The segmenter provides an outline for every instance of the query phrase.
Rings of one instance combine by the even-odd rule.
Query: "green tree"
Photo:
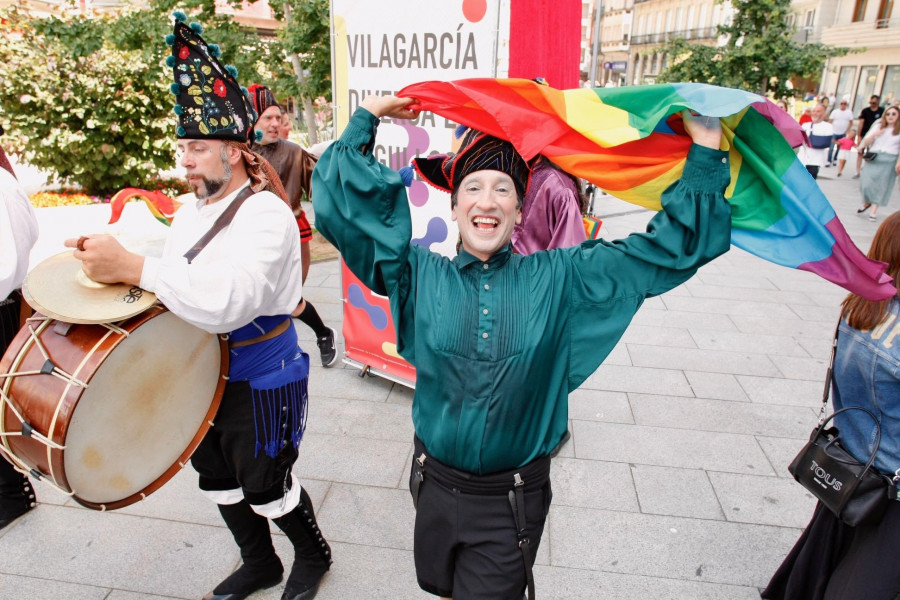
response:
[[[727,39],[723,46],[713,47],[677,39],[661,48],[670,58],[670,65],[659,77],[659,81],[696,81],[751,91],[780,98],[802,95],[803,91],[788,87],[792,77],[818,81],[827,58],[846,54],[849,49],[814,43],[799,43],[794,40],[795,29],[788,25],[787,17],[792,12],[790,0],[731,0],[735,11],[732,23],[718,27],[719,34]]]
[[[271,2],[276,16],[285,25],[278,31],[277,42],[273,46],[273,54],[288,60],[273,64],[273,88],[279,97],[289,96],[295,98],[303,108],[305,125],[311,144],[318,141],[313,100],[320,97],[331,99],[331,58],[329,0],[285,0],[281,3]]]
[[[220,44],[225,64],[234,64],[241,73],[239,80],[246,84],[263,79],[263,69],[273,61],[270,47],[255,33],[241,28],[228,16],[216,15],[214,0],[152,0],[141,10],[129,10],[119,15],[95,18],[77,16],[37,18],[17,7],[0,11],[0,103],[8,135],[1,140],[6,149],[23,153],[28,163],[56,174],[62,181],[82,187],[88,193],[105,196],[125,187],[150,187],[160,171],[174,167],[174,100],[168,89],[173,75],[164,62],[170,51],[163,37],[172,31],[171,11],[176,7],[189,12],[189,18],[205,25],[205,37]]]
[[[174,127],[171,104],[161,77],[161,69],[141,51],[117,49],[103,37],[103,29],[109,25],[105,19],[90,21],[76,18],[69,23],[60,19],[34,20],[20,10],[0,13],[5,19],[0,27],[0,35],[5,41],[0,47],[0,105],[5,115],[7,135],[2,142],[7,149],[23,152],[27,161],[33,165],[57,174],[60,179],[79,185],[88,193],[104,195],[128,186],[145,184],[151,175],[172,164],[171,132]]]

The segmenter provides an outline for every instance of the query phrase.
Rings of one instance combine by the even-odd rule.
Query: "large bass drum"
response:
[[[85,506],[103,511],[133,504],[159,488],[183,467],[210,427],[224,391],[228,365],[227,342],[188,324],[158,305],[121,322],[104,324],[69,324],[36,313],[17,334],[0,363],[0,452],[20,468],[50,483]]]

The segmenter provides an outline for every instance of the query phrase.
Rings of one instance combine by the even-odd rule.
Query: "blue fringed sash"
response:
[[[246,381],[250,384],[253,401],[253,413],[256,438],[254,457],[258,456],[261,449],[269,458],[275,458],[288,442],[297,449],[305,430],[308,411],[308,391],[309,357],[298,345],[295,328],[291,325],[284,333],[270,340],[247,346],[230,349],[231,361],[229,371],[230,381]],[[260,317],[230,335],[231,340],[251,339],[271,330],[290,317],[285,315]]]

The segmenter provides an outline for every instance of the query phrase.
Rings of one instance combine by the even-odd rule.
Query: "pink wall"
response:
[[[582,6],[580,0],[512,0],[511,5],[510,34],[510,60],[509,77],[529,78],[544,77],[552,87],[563,89],[579,87],[579,70],[581,35],[581,16]]]

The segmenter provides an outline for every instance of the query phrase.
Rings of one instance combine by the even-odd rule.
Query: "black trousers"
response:
[[[423,482],[414,490],[418,463],[413,459],[410,481],[411,492],[418,500],[414,532],[414,555],[418,584],[424,591],[456,600],[521,600],[526,587],[526,574],[523,555],[518,542],[516,524],[508,494],[513,487],[513,473],[521,472],[524,482],[524,505],[527,536],[530,541],[530,567],[534,564],[552,498],[549,476],[549,459],[540,459],[513,471],[480,476],[443,466],[430,456],[425,459]],[[420,457],[424,450],[421,441],[415,438],[415,456]]]
[[[241,489],[246,500],[252,505],[261,505],[280,499],[291,486],[290,471],[298,456],[298,452],[288,438],[275,458],[271,458],[261,449],[256,453],[256,434],[252,396],[249,383],[245,381],[227,384],[213,427],[209,430],[191,459],[192,466],[200,474],[199,485],[201,490],[214,491]]]
[[[774,600],[894,600],[900,597],[900,567],[897,560],[900,555],[900,502],[892,501],[879,525],[852,527],[842,522],[820,503],[816,507],[810,523],[762,593],[762,598]]]
[[[25,476],[16,471],[10,463],[4,457],[0,457],[0,521],[6,511],[18,511],[27,499],[23,495],[23,485],[27,480]],[[0,300],[0,355],[5,353],[9,345],[19,330],[20,297],[18,292],[13,292],[8,299]]]

